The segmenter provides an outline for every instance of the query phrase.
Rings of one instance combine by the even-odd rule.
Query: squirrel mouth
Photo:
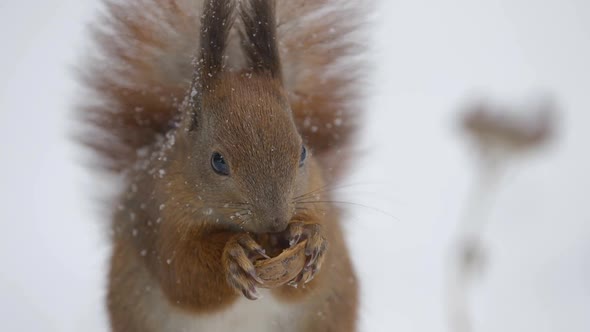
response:
[[[291,247],[289,241],[288,234],[285,230],[281,232],[274,232],[268,233],[252,234],[254,240],[258,242],[265,250],[267,255],[274,257],[278,255],[287,249]]]

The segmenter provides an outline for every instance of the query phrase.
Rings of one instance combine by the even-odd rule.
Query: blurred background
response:
[[[361,331],[450,331],[448,293],[454,269],[454,250],[478,200],[472,198],[483,173],[471,140],[461,128],[460,115],[468,104],[483,98],[509,105],[547,95],[557,104],[553,135],[547,145],[525,156],[506,161],[490,192],[486,192],[485,225],[478,230],[481,270],[463,286],[473,331],[551,331],[590,332],[590,3],[585,0],[445,0],[381,1],[372,20],[370,57],[374,68],[370,75],[365,122],[361,133],[355,171],[345,182],[340,195],[349,202],[346,225],[356,267],[362,283]],[[76,87],[72,68],[87,49],[85,25],[95,16],[96,0],[0,1],[0,259],[0,331],[107,331],[103,300],[109,250],[104,215],[97,200],[110,186],[83,167],[84,154],[71,138]]]

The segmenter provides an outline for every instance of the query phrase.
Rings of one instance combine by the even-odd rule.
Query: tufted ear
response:
[[[211,90],[222,72],[224,65],[224,52],[227,45],[228,36],[234,21],[234,9],[235,5],[233,0],[205,0],[200,29],[199,52],[194,61],[193,66],[194,70],[190,89],[188,99],[187,109],[184,115],[187,129],[192,130],[196,128],[199,122],[199,117],[201,112],[202,96],[203,92]]]
[[[281,68],[276,35],[275,0],[245,0],[240,3],[240,14],[243,24],[242,33],[242,47],[246,56],[249,66],[255,72],[259,72],[268,74],[274,78],[281,79]]]

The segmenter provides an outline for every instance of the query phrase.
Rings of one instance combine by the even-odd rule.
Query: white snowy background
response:
[[[487,271],[473,288],[472,305],[476,331],[539,332],[547,331],[590,332],[590,1],[584,0],[429,0],[381,1],[372,32],[374,66],[366,119],[354,175],[344,182],[359,184],[342,189],[346,199],[369,207],[352,206],[347,224],[353,256],[362,284],[361,331],[448,331],[444,293],[450,245],[475,172],[472,155],[456,124],[460,106],[474,96],[490,96],[501,101],[519,100],[541,93],[552,95],[560,107],[559,134],[550,147],[512,166],[502,180],[484,236],[489,262]],[[85,25],[95,16],[96,0],[3,0],[0,6],[0,331],[107,331],[103,301],[108,252],[102,215],[95,199],[104,185],[81,165],[84,157],[71,138],[76,85],[71,71],[85,45]]]

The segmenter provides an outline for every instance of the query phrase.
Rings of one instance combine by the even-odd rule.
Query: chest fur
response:
[[[241,298],[224,310],[215,313],[199,314],[192,314],[183,312],[167,304],[161,314],[168,313],[160,320],[162,331],[195,332],[199,332],[203,331],[210,332],[238,331],[249,332],[269,332],[273,331],[287,332],[299,330],[300,311],[297,305],[281,303],[274,298],[271,293],[265,290],[259,290],[263,297],[255,301],[251,301],[244,298]]]

